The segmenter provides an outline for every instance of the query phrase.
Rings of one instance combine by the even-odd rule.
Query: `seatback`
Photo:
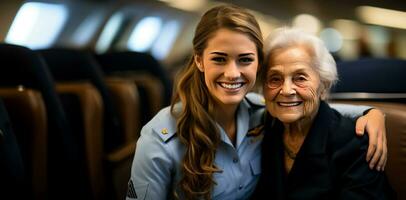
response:
[[[0,178],[0,194],[3,198],[8,197],[12,197],[17,199],[26,198],[30,196],[24,194],[26,187],[26,182],[24,168],[22,159],[16,138],[11,127],[7,111],[3,104],[2,100],[0,100]]]
[[[8,88],[0,87],[0,96],[3,100],[10,117],[10,121],[15,135],[16,135],[24,166],[26,178],[26,187],[24,193],[27,194],[27,198],[34,199],[46,199],[47,195],[47,119],[45,106],[41,94],[35,90],[18,87]]]
[[[117,110],[110,92],[104,80],[104,74],[94,59],[88,52],[79,50],[60,48],[54,48],[50,49],[46,49],[38,51],[44,58],[54,78],[58,82],[88,80],[97,88],[103,100],[104,112],[104,142],[105,140],[104,146],[105,152],[110,152],[124,143],[124,138],[122,138],[123,127],[120,122]]]
[[[369,93],[392,93],[390,94],[406,93],[406,80],[403,76],[406,68],[406,60],[396,59],[374,58],[367,59],[348,61],[337,62],[337,69],[339,77],[339,80],[332,90],[333,93],[346,93],[350,92],[352,93],[356,92]]]
[[[112,95],[114,102],[117,107],[120,119],[123,125],[124,130],[124,135],[126,143],[137,140],[141,129],[140,113],[140,99],[137,87],[131,80],[121,78],[113,77],[108,77],[104,79]]]
[[[90,82],[98,91],[102,98],[102,103],[104,111],[103,115],[103,135],[98,138],[96,137],[92,140],[88,140],[78,137],[79,142],[87,150],[82,154],[87,158],[81,158],[83,166],[87,166],[91,169],[88,174],[82,174],[83,182],[88,182],[92,185],[93,196],[88,196],[87,189],[88,185],[84,185],[80,188],[86,188],[83,192],[85,198],[90,199],[111,198],[118,195],[118,189],[113,182],[115,179],[119,184],[127,182],[128,178],[123,181],[115,175],[115,171],[126,171],[131,165],[131,163],[107,160],[99,165],[91,164],[101,161],[98,159],[108,157],[116,152],[121,152],[122,148],[127,149],[126,145],[137,140],[140,129],[138,94],[136,87],[132,81],[115,79],[106,81],[103,73],[96,62],[89,56],[89,52],[71,49],[53,48],[38,51],[44,56],[58,85],[62,84],[76,84],[83,81]],[[76,95],[69,93],[63,93],[58,89],[61,98],[66,108],[68,116],[74,128],[75,132],[85,133],[86,138],[90,135],[86,129],[86,124],[81,124],[85,116],[80,116],[80,112],[84,112],[88,115],[90,111],[86,111],[92,107],[80,109],[79,102]],[[102,154],[88,154],[93,142],[103,141],[104,146]],[[101,169],[104,169],[104,175],[99,174]]]
[[[96,60],[99,62],[104,72],[108,75],[121,73],[128,74],[138,74],[140,73],[149,75],[156,78],[162,84],[163,88],[163,97],[162,101],[164,106],[169,105],[171,99],[172,89],[172,82],[168,71],[153,57],[148,53],[128,51],[123,51],[121,52],[111,52],[99,55],[95,55]]]
[[[68,198],[72,195],[77,194],[76,191],[81,191],[77,182],[80,178],[78,172],[80,171],[79,158],[79,152],[77,143],[73,137],[71,128],[54,87],[54,81],[45,63],[39,54],[25,47],[8,44],[0,44],[0,58],[2,61],[2,66],[0,69],[0,86],[24,86],[22,87],[38,90],[41,94],[46,108],[48,120],[47,119],[48,142],[48,180],[49,198]],[[67,194],[61,196],[60,194]]]
[[[80,159],[81,171],[78,172],[82,179],[78,179],[76,184],[80,185],[81,193],[74,198],[87,199],[92,199],[97,200],[102,199],[106,199],[106,195],[104,168],[103,139],[102,133],[103,113],[103,103],[100,95],[96,89],[91,83],[83,81],[83,82],[56,83],[56,89],[61,99],[66,111],[67,116],[71,123],[74,131],[74,135],[80,150]]]

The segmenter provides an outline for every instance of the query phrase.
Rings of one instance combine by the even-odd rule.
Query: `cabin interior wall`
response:
[[[4,42],[6,36],[13,20],[18,10],[24,1],[25,0],[9,0],[5,1],[0,1],[1,14],[0,21],[0,41],[3,42]]]

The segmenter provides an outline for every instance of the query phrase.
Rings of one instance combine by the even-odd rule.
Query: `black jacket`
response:
[[[262,149],[262,174],[255,193],[252,199],[307,199],[311,200],[320,199],[394,199],[394,193],[388,183],[384,173],[369,169],[368,164],[365,159],[368,145],[368,138],[366,133],[363,137],[357,137],[355,133],[355,121],[342,116],[336,111],[330,108],[325,102],[321,102],[318,113],[308,134],[297,156],[289,174],[286,173],[284,165],[284,153],[282,136],[283,132],[283,124],[279,121],[268,116],[266,124],[265,133]]]

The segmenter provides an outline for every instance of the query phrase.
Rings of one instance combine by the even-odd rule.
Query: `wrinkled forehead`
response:
[[[303,70],[308,69],[306,70],[312,69],[312,57],[308,50],[302,46],[294,46],[290,47],[281,49],[277,49],[271,52],[269,59],[268,66],[268,71],[271,70],[275,70],[282,71],[286,69],[284,68],[288,68],[294,70]]]

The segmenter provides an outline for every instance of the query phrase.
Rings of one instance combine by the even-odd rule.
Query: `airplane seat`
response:
[[[2,61],[2,65],[0,73],[0,86],[5,87],[15,87],[20,85],[26,88],[36,89],[40,92],[45,104],[47,119],[48,147],[48,164],[47,179],[49,195],[47,196],[51,199],[56,198],[72,198],[76,191],[80,191],[79,185],[76,180],[81,180],[77,173],[80,171],[79,158],[79,151],[76,147],[77,142],[74,139],[71,127],[62,106],[59,98],[55,90],[53,79],[44,61],[40,55],[34,51],[25,47],[9,44],[0,44],[0,57]]]
[[[339,80],[332,90],[333,93],[346,93],[350,92],[375,93],[390,93],[394,94],[399,93],[406,93],[406,79],[402,76],[406,68],[406,60],[382,58],[366,58],[353,61],[345,61],[337,62],[337,69],[339,77]]]
[[[171,97],[172,93],[172,81],[168,71],[163,67],[161,63],[148,53],[141,52],[127,51],[122,51],[120,52],[110,52],[102,54],[96,55],[95,56],[96,59],[101,65],[106,74],[111,74],[119,72],[130,73],[137,73],[141,72],[145,74],[149,74],[154,77],[160,81],[163,87],[163,97],[162,102],[164,107],[170,104]]]
[[[66,114],[73,127],[75,139],[78,141],[78,147],[80,150],[80,163],[82,170],[78,172],[82,180],[78,180],[77,184],[80,185],[81,190],[79,194],[81,199],[105,199],[105,192],[106,192],[104,176],[104,167],[102,126],[103,120],[103,103],[100,95],[96,88],[91,83],[84,81],[79,82],[56,83],[56,89],[66,110]]]
[[[369,105],[377,108],[383,111],[386,116],[386,121],[388,153],[388,160],[385,172],[391,185],[396,192],[399,199],[406,199],[406,191],[403,189],[406,184],[406,175],[404,172],[406,165],[406,79],[403,78],[403,74],[406,74],[406,60],[392,59],[378,59],[363,59],[352,61],[346,61],[337,63],[337,67],[340,80],[337,85],[332,91],[330,97],[333,102],[354,104]]]
[[[45,106],[41,95],[39,91],[21,87],[8,87],[10,88],[0,87],[0,95],[9,114],[10,122],[17,140],[21,154],[23,163],[25,168],[24,172],[26,176],[27,184],[27,188],[25,192],[27,196],[33,199],[46,199],[47,193],[47,119]]]
[[[104,145],[105,152],[110,152],[117,148],[125,142],[122,135],[123,129],[116,106],[114,103],[112,96],[104,80],[104,75],[97,63],[88,52],[84,51],[62,48],[53,48],[49,49],[37,50],[44,58],[55,80],[58,82],[77,81],[86,80],[90,81],[97,89],[102,96],[104,108]]]
[[[119,168],[123,172],[131,167],[131,163],[125,162],[121,160],[114,160],[106,159],[117,152],[121,152],[126,149],[137,139],[140,129],[140,124],[138,104],[139,98],[136,86],[131,82],[127,80],[105,78],[103,73],[98,64],[90,57],[88,52],[79,50],[59,48],[53,48],[51,49],[44,49],[39,51],[48,64],[52,73],[57,81],[57,86],[61,83],[76,83],[82,81],[86,81],[90,82],[96,87],[102,98],[103,102],[104,112],[103,123],[104,127],[102,140],[104,143],[103,157],[104,161],[102,167],[105,174],[99,177],[104,177],[104,184],[99,184],[99,189],[102,185],[106,190],[104,193],[108,198],[116,196],[118,192],[116,184],[122,182],[127,183],[128,179],[122,180],[117,178],[118,174],[116,172]],[[80,119],[73,117],[81,112],[77,111],[75,112],[68,112],[73,123],[77,129],[83,126]],[[60,97],[66,102],[71,104],[75,102],[72,98],[72,94],[65,94]],[[127,160],[127,157],[132,157],[133,151],[125,151],[127,156],[121,156],[120,159]],[[104,192],[100,189],[96,191]]]
[[[124,136],[127,143],[138,139],[140,130],[141,130],[140,115],[139,106],[140,108],[140,99],[139,95],[138,90],[135,84],[130,80],[117,77],[106,77],[105,81],[112,95],[114,103],[117,107],[119,115],[120,120],[124,123]]]
[[[106,158],[107,162],[106,166],[111,174],[111,185],[114,191],[113,198],[118,199],[125,199],[127,189],[127,185],[130,174],[133,156],[135,151],[135,146],[138,139],[141,128],[140,113],[140,99],[136,85],[130,80],[117,77],[106,77],[106,82],[113,95],[113,97],[119,111],[121,120],[125,123],[132,126],[124,126],[126,133],[132,133],[125,135],[127,144],[121,148],[108,154]]]
[[[119,77],[131,80],[136,84],[140,98],[140,105],[139,109],[141,114],[141,126],[145,125],[156,113],[166,105],[169,104],[171,92],[169,89],[172,85],[167,77],[168,75],[155,59],[148,54],[135,52],[117,52],[113,53],[109,53],[98,55],[94,55],[99,62],[103,70],[107,75],[109,77]]]
[[[8,113],[4,105],[2,100],[0,98],[0,178],[0,196],[3,198],[12,196],[17,199],[27,198],[29,197],[26,190],[27,186],[24,164],[23,163],[22,158],[17,141],[12,129],[10,119],[9,121]]]

